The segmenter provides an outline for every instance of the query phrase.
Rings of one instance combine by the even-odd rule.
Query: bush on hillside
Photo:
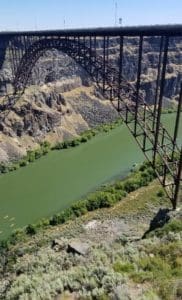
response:
[[[29,162],[25,159],[22,159],[19,163],[20,167],[23,167],[27,165],[28,163]]]
[[[26,230],[26,234],[31,235],[35,235],[37,231],[36,228],[36,226],[31,224],[30,224],[26,227],[25,232]]]
[[[34,162],[35,160],[35,151],[27,151],[27,160],[30,162]]]
[[[78,217],[85,214],[87,211],[87,202],[83,200],[79,200],[81,201],[77,201],[71,205],[71,209],[76,217]]]
[[[8,165],[7,165],[3,163],[1,163],[0,166],[0,173],[4,174],[8,172],[9,172],[9,170]]]

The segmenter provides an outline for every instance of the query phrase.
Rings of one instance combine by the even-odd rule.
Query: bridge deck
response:
[[[28,31],[6,31],[0,32],[0,36],[7,35],[23,35],[30,36],[28,35],[41,36],[39,35],[48,36],[58,35],[61,36],[75,36],[73,35],[80,36],[120,36],[118,35],[127,36],[137,36],[141,35],[148,36],[182,36],[182,24],[175,24],[173,25],[158,25],[144,26],[114,27],[92,28],[84,28],[60,30],[61,29],[53,30]]]

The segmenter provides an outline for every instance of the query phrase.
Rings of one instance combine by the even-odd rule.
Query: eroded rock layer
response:
[[[0,162],[3,161],[13,160],[26,154],[27,150],[37,147],[40,142],[44,140],[48,140],[52,143],[75,137],[85,130],[102,123],[106,123],[112,121],[117,118],[117,113],[108,100],[105,100],[86,72],[68,56],[54,49],[45,52],[40,58],[32,70],[32,74],[25,92],[14,105],[9,108],[3,106],[5,98],[2,96],[0,100],[1,111],[0,116]],[[141,87],[146,101],[152,104],[154,101],[158,61],[159,57],[158,54],[160,42],[157,38],[146,38],[144,41],[144,49],[142,66]],[[177,99],[179,91],[179,85],[182,71],[181,64],[180,53],[182,46],[178,39],[170,40],[164,100],[165,105],[172,105]],[[135,83],[137,70],[138,42],[137,38],[126,38],[125,42],[123,62],[123,74],[129,81]],[[11,90],[12,75],[9,54],[7,50],[2,70],[0,72],[0,94],[3,95],[5,86],[8,84],[9,90]],[[109,52],[110,62],[117,67],[119,60],[119,44],[117,39],[110,39]],[[98,54],[103,52],[102,40],[97,39],[97,44]]]

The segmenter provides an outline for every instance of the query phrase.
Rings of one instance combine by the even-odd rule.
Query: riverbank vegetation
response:
[[[27,151],[27,155],[18,161],[13,162],[9,163],[0,163],[0,174],[3,174],[14,171],[22,167],[24,167],[49,153],[49,151],[66,149],[76,147],[83,143],[85,143],[92,139],[95,136],[102,133],[106,133],[114,129],[119,126],[123,123],[121,119],[118,119],[112,123],[100,125],[96,127],[81,133],[79,137],[71,140],[66,140],[62,142],[57,143],[54,145],[52,145],[47,141],[42,142],[38,148],[34,150],[31,150]]]
[[[25,235],[34,235],[40,230],[49,226],[55,226],[59,224],[63,224],[69,220],[72,220],[81,216],[88,212],[93,211],[98,209],[107,208],[114,206],[117,202],[121,201],[126,195],[138,189],[143,186],[147,186],[156,176],[154,171],[148,162],[144,162],[140,167],[132,171],[128,177],[121,181],[117,181],[111,185],[107,185],[94,192],[90,194],[84,199],[74,202],[71,206],[60,213],[56,214],[50,218],[44,219],[36,224],[30,224],[26,227],[22,229],[15,230],[11,236],[5,241],[2,241],[0,245],[1,248],[6,248],[10,245],[16,243],[20,240],[24,239]],[[162,197],[164,193],[161,189],[159,197]]]
[[[50,151],[67,149],[76,147],[83,143],[87,142],[97,135],[102,133],[106,133],[114,129],[122,124],[123,124],[123,122],[121,118],[119,118],[113,122],[96,126],[96,127],[86,131],[82,132],[79,137],[76,138],[71,140],[66,140],[61,142],[57,142],[55,145],[51,145],[48,141],[44,141],[40,143],[39,147],[33,150],[29,150],[27,151],[27,155],[25,156],[21,159],[20,160],[7,163],[0,163],[0,174],[3,174],[14,171],[22,167],[24,167],[49,153]],[[167,109],[163,109],[162,114],[172,114],[172,113],[176,112],[176,108],[169,108]]]
[[[27,155],[25,156],[21,159],[20,160],[6,163],[0,163],[0,174],[3,174],[14,171],[22,167],[24,167],[49,153],[50,151],[67,149],[76,147],[82,144],[87,142],[97,135],[102,133],[106,133],[114,129],[122,124],[123,124],[123,122],[121,118],[119,118],[113,122],[105,124],[100,125],[91,129],[81,133],[80,136],[71,140],[67,140],[60,142],[55,143],[57,144],[51,145],[48,141],[44,141],[40,143],[39,147],[33,150],[29,150],[27,151]],[[166,108],[168,109],[163,109],[162,114],[172,114],[172,113],[176,112],[176,108]]]

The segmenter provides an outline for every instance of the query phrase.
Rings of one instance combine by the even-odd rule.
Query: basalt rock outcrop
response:
[[[82,132],[96,125],[113,121],[117,118],[117,113],[111,105],[109,100],[102,99],[102,97],[94,86],[87,87],[82,85],[82,80],[78,77],[52,83],[44,84],[40,86],[31,86],[27,88],[25,92],[11,109],[2,111],[0,117],[0,161],[4,161],[13,160],[22,156],[25,155],[27,150],[37,147],[41,141],[46,140],[53,144],[67,139],[71,139],[77,136]],[[11,152],[9,149],[11,144]]]

